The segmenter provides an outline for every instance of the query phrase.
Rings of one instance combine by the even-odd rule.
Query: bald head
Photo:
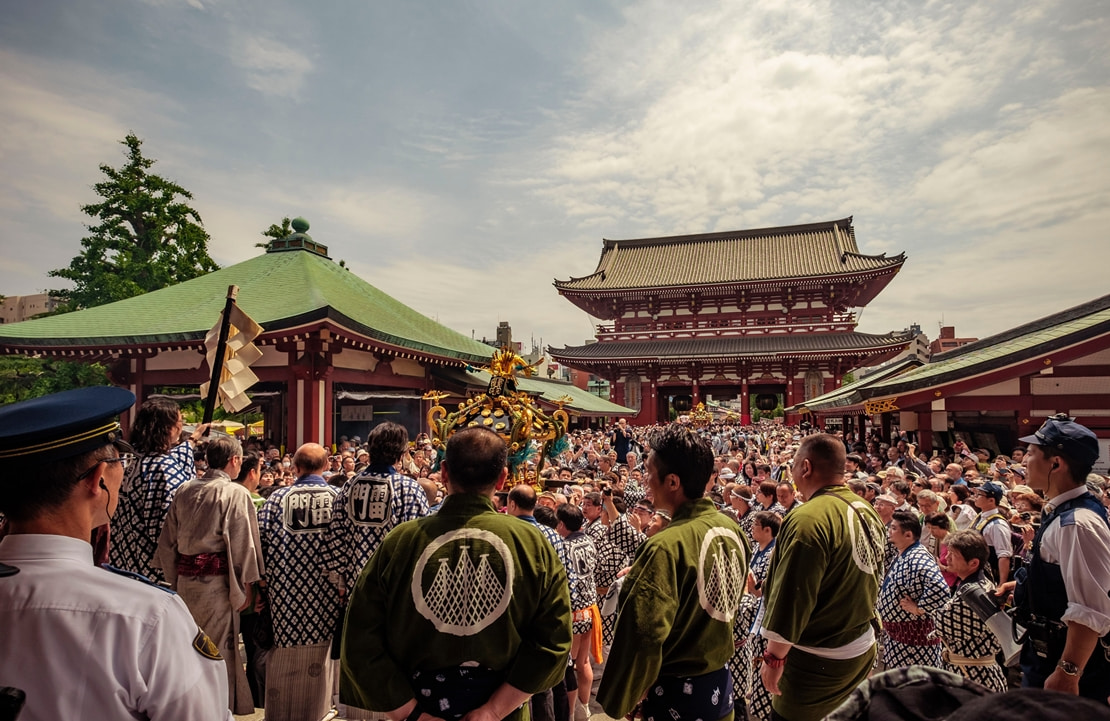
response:
[[[520,516],[525,516],[532,515],[537,504],[537,495],[533,487],[525,483],[521,483],[514,486],[510,491],[508,495],[508,512],[513,515]]]
[[[795,454],[793,465],[793,479],[798,488],[808,498],[811,492],[830,485],[843,485],[846,456],[846,452],[843,443],[831,434],[811,434],[804,439]]]
[[[293,459],[293,464],[298,476],[320,474],[329,466],[329,455],[327,450],[317,443],[307,443],[298,448]]]

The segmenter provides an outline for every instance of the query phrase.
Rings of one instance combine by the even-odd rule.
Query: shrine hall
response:
[[[604,241],[596,270],[587,276],[553,282],[559,293],[602,323],[597,325],[596,342],[547,350],[555,361],[602,377],[610,382],[610,400],[638,412],[628,420],[637,424],[665,422],[706,400],[740,407],[743,422],[750,422],[750,400],[755,397],[758,408],[790,407],[838,388],[846,371],[894,358],[911,343],[912,331],[873,334],[857,332],[858,310],[870,303],[896,275],[906,260],[904,252],[892,257],[859,253],[851,217],[830,222],[693,235]],[[799,414],[787,414],[786,423],[799,422]]]
[[[264,253],[186,282],[102,306],[0,326],[0,355],[21,355],[105,364],[110,382],[133,391],[139,402],[170,390],[178,401],[197,397],[194,390],[212,375],[205,357],[204,337],[221,316],[229,284],[239,286],[238,306],[264,328],[255,342],[263,356],[250,367],[260,380],[248,390],[253,409],[263,414],[266,438],[290,449],[310,440],[327,444],[342,435],[366,437],[372,427],[386,420],[405,424],[411,436],[426,429],[425,416],[432,403],[421,396],[430,389],[449,393],[442,403],[457,403],[489,381],[478,369],[488,363],[495,349],[440,324],[396,300],[332,260],[325,245],[310,238],[306,220],[293,220],[294,234],[271,242]],[[564,382],[532,377],[525,388],[546,409],[564,407],[575,426],[594,418],[626,415],[628,411]],[[121,423],[129,429],[134,414],[125,410]]]

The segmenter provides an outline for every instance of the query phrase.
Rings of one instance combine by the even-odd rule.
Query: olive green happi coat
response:
[[[723,668],[733,653],[732,628],[748,572],[748,549],[737,523],[720,512],[708,498],[686,502],[676,510],[670,525],[642,544],[621,590],[614,640],[597,698],[607,714],[614,718],[623,718],[640,700],[647,688],[659,678],[699,676]]]
[[[534,526],[495,511],[489,497],[470,494],[449,495],[438,514],[399,525],[387,535],[362,572],[352,592],[343,638],[340,695],[343,702],[375,711],[390,711],[413,699],[412,673],[442,669],[476,662],[479,666],[503,672],[507,683],[524,692],[535,693],[551,688],[565,673],[571,642],[571,611],[566,573],[551,543]]]
[[[864,635],[874,619],[885,543],[882,524],[872,507],[843,485],[823,488],[812,499],[789,513],[780,529],[764,586],[766,609],[762,627],[793,644],[831,650],[851,643]],[[866,675],[874,655],[874,649],[856,659],[830,660],[792,648],[779,686],[783,694],[772,699],[775,710],[786,718],[821,718],[836,707]],[[870,526],[870,537],[864,532],[864,521]]]

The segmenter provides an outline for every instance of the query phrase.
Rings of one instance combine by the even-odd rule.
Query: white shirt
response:
[[[1065,623],[1073,621],[1093,629],[1101,636],[1110,632],[1110,597],[1107,592],[1110,587],[1110,532],[1105,521],[1087,508],[1077,508],[1074,513],[1075,524],[1065,525],[1055,519],[1045,530],[1041,540],[1040,556],[1043,561],[1060,565],[1069,605],[1061,618]],[[1087,489],[1084,485],[1051,498],[1049,503],[1056,507],[1083,494]]]
[[[28,696],[19,721],[55,721],[59,719],[171,719],[175,721],[230,720],[225,663],[202,656],[193,646],[199,630],[183,602],[176,595],[153,586],[94,566],[91,545],[78,539],[52,535],[11,535],[0,541],[0,561],[21,569],[18,574],[0,579],[0,625],[3,651],[0,655],[0,685],[21,688]]]
[[[950,507],[949,513],[952,518],[957,530],[966,530],[973,525],[977,517],[976,511],[967,503],[961,503]]]

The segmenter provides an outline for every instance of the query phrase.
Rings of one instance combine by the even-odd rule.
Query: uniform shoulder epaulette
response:
[[[162,585],[156,581],[145,576],[137,573],[116,567],[108,563],[102,563],[101,568],[114,574],[147,584],[171,595],[177,595],[172,589]]]

